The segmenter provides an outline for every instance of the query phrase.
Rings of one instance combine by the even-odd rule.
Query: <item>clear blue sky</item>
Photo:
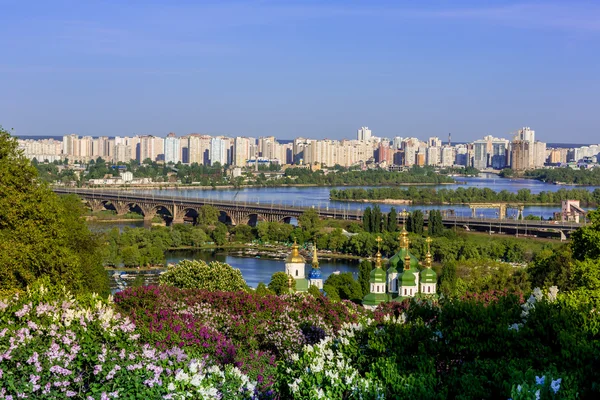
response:
[[[358,127],[368,125],[376,136],[445,136],[452,131],[454,141],[474,140],[486,134],[505,136],[522,126],[532,126],[538,139],[550,142],[600,143],[600,1],[406,1],[192,1],[162,0],[50,1],[0,0],[0,124],[20,135],[100,135],[165,134],[171,131],[181,135],[193,132],[234,135],[330,138],[354,138]]]

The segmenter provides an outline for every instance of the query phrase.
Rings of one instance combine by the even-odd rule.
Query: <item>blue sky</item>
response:
[[[538,139],[550,142],[600,143],[600,2],[594,1],[342,1],[161,1],[157,0],[49,1],[0,0],[0,124],[20,135],[59,135],[76,132],[82,135],[185,134],[193,132],[234,135],[329,138],[354,138],[357,128],[366,124],[379,136],[452,136],[455,141],[473,140],[488,134],[506,137],[521,126],[532,126]]]

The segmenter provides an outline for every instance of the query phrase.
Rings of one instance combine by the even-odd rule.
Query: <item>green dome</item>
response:
[[[403,271],[398,278],[399,282],[399,287],[410,286],[416,286],[416,279],[415,274],[416,270],[415,270],[411,269]]]
[[[371,271],[370,276],[370,282],[373,283],[385,283],[387,278],[386,276],[386,272],[381,268],[375,268]]]
[[[363,305],[368,306],[375,307],[381,303],[384,302],[388,301],[389,299],[388,295],[384,293],[368,293],[363,299]]]
[[[406,253],[406,249],[402,248],[393,256],[389,260],[389,264],[390,268],[394,268],[398,271],[404,270],[404,260]],[[417,258],[409,252],[408,253],[411,259],[410,264],[410,269],[417,269],[419,262]]]
[[[398,272],[395,266],[390,266],[387,270],[388,275],[393,273],[397,273]]]
[[[425,268],[425,269],[421,271],[420,276],[421,282],[424,283],[437,283],[437,275],[433,269],[429,268]]]

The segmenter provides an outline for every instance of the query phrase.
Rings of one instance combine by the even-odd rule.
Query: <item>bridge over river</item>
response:
[[[280,204],[206,199],[191,199],[182,197],[165,195],[137,194],[131,191],[117,191],[54,187],[53,191],[58,194],[76,194],[94,211],[107,209],[114,210],[119,216],[131,212],[141,213],[145,221],[149,221],[159,214],[169,223],[182,223],[186,221],[194,221],[200,213],[200,208],[205,205],[211,205],[219,210],[223,219],[233,225],[242,224],[254,225],[260,221],[273,222],[277,221],[289,223],[292,219],[296,219],[309,209],[314,209],[322,219],[340,219],[354,221],[362,220],[362,211],[328,207],[329,208],[307,207]],[[582,224],[571,222],[519,220],[449,216],[445,216],[442,223],[446,226],[493,233],[500,233],[521,236],[533,236],[557,238],[565,238]],[[424,221],[427,223],[427,214]]]

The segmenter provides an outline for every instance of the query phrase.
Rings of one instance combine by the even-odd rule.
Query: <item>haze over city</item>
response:
[[[489,4],[473,1],[436,2],[425,5],[414,2],[251,2],[178,2],[154,1],[34,2],[0,0],[3,22],[0,28],[0,47],[4,52],[0,65],[0,122],[18,135],[63,135],[71,133],[94,136],[176,133],[181,136],[195,131],[212,135],[298,137],[341,139],[354,137],[357,127],[368,125],[379,137],[412,136],[420,137],[453,135],[455,141],[472,141],[487,135],[506,137],[519,126],[533,126],[546,142],[597,143],[599,121],[597,94],[600,88],[597,75],[600,50],[600,6],[593,2],[497,2]]]

